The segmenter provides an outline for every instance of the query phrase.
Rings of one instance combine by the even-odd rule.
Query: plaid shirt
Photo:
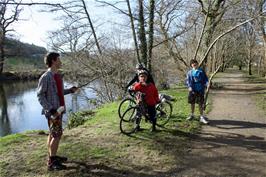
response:
[[[42,112],[42,114],[44,114],[47,116],[51,115],[50,114],[50,110],[53,109],[58,109],[60,106],[59,98],[57,90],[56,82],[54,79],[54,74],[51,70],[50,68],[40,77],[37,89],[37,94],[38,100],[42,106],[43,107]],[[71,90],[69,89],[65,89],[63,88],[63,84],[62,82],[62,87],[64,95],[71,93]]]

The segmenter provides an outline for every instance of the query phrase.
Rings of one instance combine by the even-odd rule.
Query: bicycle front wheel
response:
[[[169,121],[172,114],[172,105],[169,101],[166,101],[159,103],[156,108],[156,117],[157,119],[156,124],[159,126],[164,126]]]
[[[120,118],[122,117],[126,110],[136,105],[136,103],[134,99],[132,98],[125,98],[120,104],[118,108],[118,114]]]
[[[120,131],[125,134],[130,134],[134,132],[135,132],[135,131],[137,127],[136,121],[137,119],[137,115],[136,113],[137,111],[135,107],[130,107],[132,108],[127,109],[122,116],[120,120]]]

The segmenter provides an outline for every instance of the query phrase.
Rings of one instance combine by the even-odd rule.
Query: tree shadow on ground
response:
[[[115,168],[106,165],[101,163],[99,164],[91,164],[83,162],[77,161],[69,161],[67,164],[67,169],[64,171],[67,171],[63,174],[66,176],[74,176],[72,177],[80,176],[107,177],[152,177],[157,176],[159,177],[164,176],[162,172],[156,172],[154,173],[153,169],[149,167],[142,167],[138,166],[134,167],[134,170],[127,170],[119,169],[119,167]],[[153,172],[152,174],[150,173]]]
[[[243,121],[235,120],[213,120],[210,122],[210,126],[216,127],[222,129],[236,129],[253,128],[266,128],[266,124],[254,122]]]
[[[195,136],[193,137],[194,141],[202,141],[208,144],[206,150],[208,149],[212,149],[219,148],[226,145],[237,147],[245,148],[249,150],[261,152],[266,153],[266,142],[264,137],[255,136],[255,135],[246,136],[241,134],[225,132],[217,132],[217,131],[212,133],[208,132],[201,133],[200,136]]]
[[[207,132],[202,132],[200,137],[196,135],[192,137],[198,140],[202,140],[213,146],[213,148],[222,146],[223,145],[228,145],[235,146],[244,147],[248,149],[264,152],[266,152],[266,142],[264,137],[255,136],[255,135],[246,136],[241,134],[220,131],[214,131],[213,133]],[[250,122],[234,120],[213,120],[210,122],[210,126],[219,128],[220,129],[228,130],[233,129],[244,129],[257,128],[261,128],[265,129],[266,128],[266,124],[254,122]]]

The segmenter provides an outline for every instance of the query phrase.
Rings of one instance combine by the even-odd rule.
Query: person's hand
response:
[[[56,122],[59,118],[59,117],[61,114],[56,111],[58,110],[54,109],[51,109],[50,112],[51,116],[51,120],[52,122]]]
[[[192,92],[192,88],[190,87],[188,88],[189,92]]]
[[[145,82],[141,82],[139,83],[143,86],[146,86],[148,84]]]
[[[55,117],[56,118],[50,120],[54,123],[59,121],[60,119],[59,118],[61,114],[57,112],[51,116]]]
[[[74,93],[79,89],[75,86],[74,86],[70,88],[72,94],[73,93]]]

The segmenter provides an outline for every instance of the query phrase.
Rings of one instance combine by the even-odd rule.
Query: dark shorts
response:
[[[62,116],[59,116],[61,117],[54,119],[49,118],[51,117],[46,117],[48,122],[49,132],[50,130],[50,135],[54,138],[56,138],[62,136],[63,132],[62,123]]]
[[[204,94],[196,92],[189,92],[188,99],[188,103],[191,104],[195,104],[195,103],[199,104],[203,104],[204,102]]]

